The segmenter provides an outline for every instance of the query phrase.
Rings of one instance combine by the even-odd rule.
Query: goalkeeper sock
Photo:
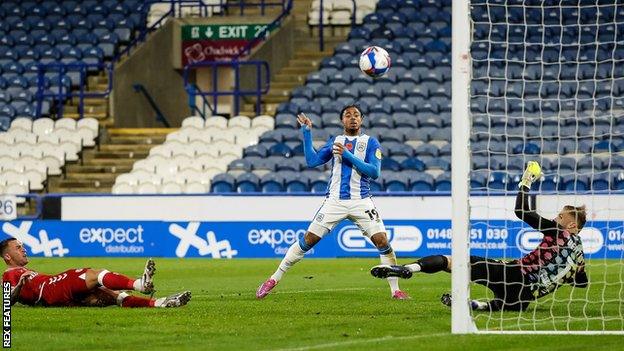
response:
[[[283,274],[287,272],[291,267],[302,259],[304,255],[311,247],[305,243],[305,239],[301,239],[292,245],[288,250],[285,256],[279,265],[275,273],[270,277],[276,281],[281,280]]]
[[[104,270],[98,274],[98,282],[100,285],[112,290],[135,290],[140,291],[141,282],[140,279],[134,280],[120,274],[107,271],[108,270]],[[137,290],[137,284],[139,288]]]
[[[397,263],[395,254],[391,247],[389,246],[379,249],[380,254],[380,258],[381,264],[386,265],[396,265]],[[386,278],[391,289],[393,295],[395,291],[400,290],[399,286],[398,277],[390,277]]]
[[[404,266],[414,272],[435,273],[444,270],[448,270],[448,259],[443,255],[434,255],[425,257],[412,264]]]

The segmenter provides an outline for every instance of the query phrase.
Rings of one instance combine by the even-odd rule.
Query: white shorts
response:
[[[308,231],[320,237],[324,236],[328,233],[340,222],[345,219],[349,219],[358,226],[365,236],[370,237],[377,233],[386,231],[384,224],[371,198],[348,200],[343,200],[331,198],[326,198],[320,209],[316,213],[315,217],[308,227]]]

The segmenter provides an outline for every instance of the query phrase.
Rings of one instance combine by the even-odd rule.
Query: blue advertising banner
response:
[[[296,221],[246,222],[172,222],[150,221],[133,222],[69,221],[39,220],[2,222],[0,238],[15,237],[23,242],[32,256],[51,256],[164,257],[255,258],[271,258],[282,257],[291,245],[305,234],[309,222]],[[470,233],[471,245],[471,254],[499,258],[518,258],[532,250],[541,240],[542,234],[516,221],[492,220],[488,221],[473,221]],[[452,233],[450,220],[389,220],[385,222],[391,245],[399,257],[419,257],[435,254],[450,254]],[[343,222],[310,251],[309,256],[318,258],[377,256],[377,250],[368,239],[363,236],[358,228],[349,222]],[[588,258],[622,258],[624,251],[624,221],[589,221],[581,233],[585,253]]]

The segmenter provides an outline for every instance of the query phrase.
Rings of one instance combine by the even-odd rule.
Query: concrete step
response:
[[[165,139],[165,136],[124,136],[117,135],[113,136],[110,136],[107,142],[108,145],[126,145],[130,144],[136,146],[143,144],[148,145],[158,145],[164,143]]]
[[[94,158],[90,159],[83,159],[83,165],[88,166],[94,166],[103,167],[110,166],[108,167],[116,166],[127,167],[131,168],[134,163],[137,159],[127,159],[111,158],[113,159],[107,158]]]
[[[314,68],[304,67],[285,67],[278,72],[281,74],[304,75],[306,75],[311,72],[316,70]]]
[[[113,166],[93,165],[81,165],[78,164],[74,165],[70,165],[65,167],[66,174],[74,174],[97,173],[101,173],[118,174],[130,172],[132,168],[126,165]]]
[[[96,180],[87,180],[71,179],[51,178],[49,183],[49,187],[57,189],[74,188],[82,188],[83,191],[76,191],[79,192],[84,192],[84,188],[95,188],[106,187],[110,189],[114,184],[114,180],[108,180],[104,181]]]
[[[133,151],[140,152],[148,152],[155,145],[147,144],[102,144],[99,149],[102,152],[135,152]]]
[[[108,106],[106,105],[86,105],[84,106],[83,106],[85,115],[86,114],[91,114],[95,113],[100,114],[106,114],[108,111]],[[69,113],[77,115],[79,111],[79,106],[77,105],[65,105],[64,108],[64,113]]]
[[[286,73],[282,73],[281,71],[274,76],[274,81],[277,82],[297,82],[299,85],[304,84],[307,76],[307,73],[296,74]],[[271,86],[273,83],[272,81]]]
[[[69,181],[98,181],[101,183],[113,183],[118,175],[113,173],[66,173],[66,176],[64,180]]]
[[[302,67],[309,68],[314,70],[318,68],[319,65],[321,60],[319,58],[313,59],[315,58],[304,58],[300,59],[293,59],[289,60],[287,68],[288,67]]]
[[[85,118],[88,117],[97,119],[101,121],[106,121],[109,117],[107,113],[105,112],[101,112],[97,113],[93,112],[85,112],[84,115]],[[79,119],[81,117],[79,113],[77,112],[64,112],[63,117],[75,119]]]
[[[307,50],[303,50],[305,51],[298,51],[294,53],[294,58],[297,59],[318,59],[319,61],[323,58],[332,56],[334,51],[330,50],[320,51]]]
[[[270,84],[271,89],[284,89],[291,90],[297,87],[301,86],[301,83],[297,81],[291,81],[286,81],[278,82],[280,81],[275,81]]]
[[[112,186],[107,186],[103,185],[99,187],[85,186],[87,187],[68,187],[58,186],[50,189],[50,193],[63,193],[86,194],[110,194],[111,192]]]
[[[108,130],[109,135],[114,136],[165,136],[170,133],[179,129],[180,128],[112,128]]]
[[[91,150],[87,150],[83,152],[83,160],[87,161],[93,159],[134,159],[134,160],[146,158],[150,152],[146,151],[103,151]]]

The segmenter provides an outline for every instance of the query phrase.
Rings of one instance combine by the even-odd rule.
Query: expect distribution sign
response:
[[[225,25],[190,25],[182,26],[182,64],[185,65],[192,63],[198,62],[220,60],[228,60],[238,55],[250,41],[259,36],[267,26],[267,24],[229,24]]]

